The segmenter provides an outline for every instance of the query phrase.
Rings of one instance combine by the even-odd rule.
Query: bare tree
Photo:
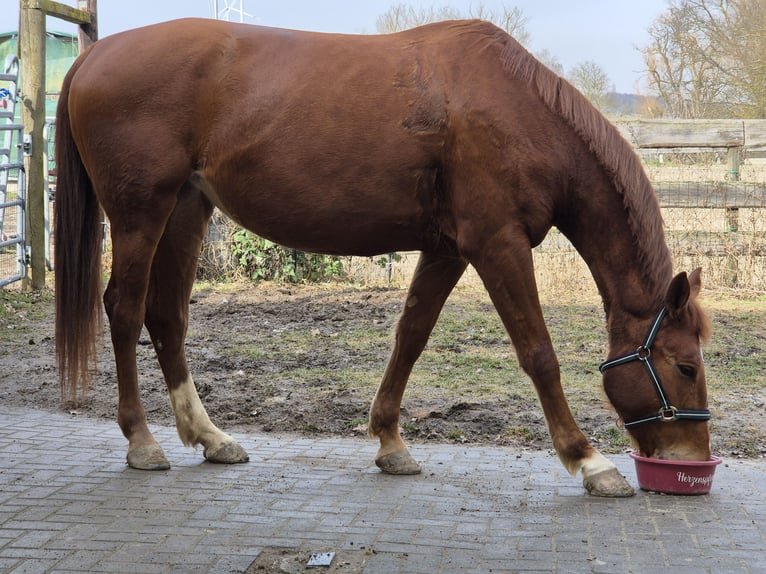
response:
[[[564,74],[564,68],[563,66],[554,54],[547,49],[542,49],[534,53],[535,57],[541,62],[558,75],[563,76]]]
[[[584,95],[588,98],[593,105],[603,112],[607,112],[612,111],[613,105],[609,97],[609,92],[612,85],[612,82],[603,68],[593,61],[586,61],[577,65],[569,72],[568,77],[569,81]]]
[[[671,2],[669,9],[656,20],[649,29],[651,44],[642,50],[649,77],[649,85],[663,100],[671,116],[683,118],[697,118],[709,116],[709,105],[717,99],[723,86],[717,69],[706,61],[704,54],[710,50],[708,35],[699,27],[699,20],[695,15],[695,7],[691,4],[696,0],[676,0]]]
[[[729,114],[739,117],[766,118],[766,0],[729,0],[724,7],[719,8],[720,19],[707,12],[712,46],[718,50],[705,55],[712,64],[718,68],[727,85],[727,102]]]
[[[692,118],[719,116],[746,117],[766,117],[766,2],[762,0],[671,0],[668,10],[657,19],[649,29],[651,41],[642,51],[649,77],[650,88],[662,98],[669,113],[675,117]]]
[[[508,8],[503,5],[502,13],[487,8],[481,3],[475,7],[471,7],[468,14],[471,18],[475,18],[489,21],[501,28],[523,45],[528,45],[530,38],[528,31],[526,29],[526,18],[520,8],[516,7]]]

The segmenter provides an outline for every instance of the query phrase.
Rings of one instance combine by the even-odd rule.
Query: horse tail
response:
[[[102,234],[101,211],[93,186],[73,137],[69,109],[69,99],[72,80],[85,58],[83,54],[67,73],[62,86],[56,116],[55,152],[57,173],[55,205],[55,331],[56,351],[62,399],[78,401],[78,389],[83,399],[87,393],[90,366],[95,362],[95,346],[97,334],[101,332],[102,318],[100,310],[101,286],[101,250]]]

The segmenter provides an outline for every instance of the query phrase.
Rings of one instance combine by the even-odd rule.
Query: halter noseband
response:
[[[661,406],[658,412],[624,423],[625,428],[633,428],[640,425],[653,422],[672,422],[678,420],[708,421],[711,417],[711,412],[707,409],[696,410],[692,409],[679,409],[669,403],[667,396],[651,359],[651,350],[662,322],[667,314],[667,310],[664,306],[657,314],[650,327],[644,343],[633,352],[604,362],[599,366],[599,370],[602,374],[605,370],[637,360],[643,363],[660,401]]]

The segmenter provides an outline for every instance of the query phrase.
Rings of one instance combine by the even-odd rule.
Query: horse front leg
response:
[[[512,340],[520,365],[533,381],[543,410],[555,450],[566,469],[574,475],[582,471],[584,487],[593,495],[615,497],[632,496],[635,492],[615,466],[592,446],[577,425],[569,407],[561,383],[560,368],[544,320],[537,293],[531,250],[528,239],[519,231],[509,229],[494,236],[472,263],[480,276]]]
[[[375,458],[376,465],[384,472],[392,474],[418,474],[422,468],[410,454],[399,430],[400,407],[404,391],[414,363],[421,354],[446,299],[465,270],[467,263],[458,257],[421,253],[396,330],[394,347],[382,380],[377,391],[370,410],[369,435],[380,439],[380,447]]]
[[[189,302],[204,233],[212,211],[210,202],[189,183],[180,192],[178,202],[166,226],[153,260],[146,304],[145,324],[149,332],[165,379],[176,420],[177,433],[186,446],[203,445],[206,460],[219,463],[240,463],[249,461],[249,456],[235,440],[212,423],[199,397],[187,364],[184,347],[189,315]]]

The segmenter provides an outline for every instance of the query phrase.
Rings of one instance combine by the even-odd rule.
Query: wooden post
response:
[[[734,233],[738,232],[739,228],[739,207],[726,207],[726,231],[729,232]]]
[[[43,132],[45,123],[46,13],[81,26],[80,45],[93,43],[97,38],[96,16],[96,0],[77,0],[92,11],[79,10],[53,0],[20,0],[19,51],[21,75],[22,120],[24,127],[24,138],[30,143],[24,154],[27,183],[26,210],[30,253],[31,285],[28,276],[24,281],[23,287],[39,290],[45,287],[46,266],[45,201],[45,171],[43,149]]]
[[[31,7],[31,0],[21,0],[19,32],[19,52],[22,65],[21,90],[22,116],[25,144],[24,159],[27,178],[27,188],[26,207],[28,226],[29,246],[31,250],[30,266],[31,270],[31,286],[27,277],[23,287],[38,290],[45,288],[46,265],[45,260],[44,195],[43,132],[45,120],[45,43],[46,39],[45,14],[41,9]]]
[[[736,287],[738,279],[738,264],[739,260],[738,253],[739,208],[735,207],[727,207],[725,211],[726,217],[726,228],[727,234],[725,244],[727,251],[724,260],[725,275],[724,279],[727,286]]]
[[[736,287],[738,279],[738,257],[736,251],[736,247],[739,225],[739,209],[736,207],[726,207],[726,225],[728,233],[726,243],[730,251],[725,257],[725,282],[731,287]],[[726,181],[740,181],[740,168],[741,160],[740,147],[729,147],[727,151],[727,166]]]
[[[90,23],[81,23],[79,26],[79,49],[81,53],[87,47],[98,40],[97,15],[97,0],[78,0],[78,7],[81,11],[89,13],[91,18]]]
[[[741,156],[739,147],[729,147],[727,151],[727,168],[726,181],[740,181],[740,172]]]

